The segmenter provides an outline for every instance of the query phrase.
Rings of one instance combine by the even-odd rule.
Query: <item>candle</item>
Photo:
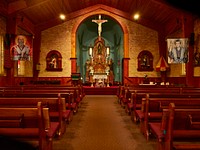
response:
[[[107,55],[109,55],[110,51],[109,47],[107,47]]]
[[[92,56],[92,47],[90,47],[89,50],[89,55]]]

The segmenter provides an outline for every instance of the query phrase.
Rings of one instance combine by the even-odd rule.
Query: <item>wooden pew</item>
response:
[[[200,135],[200,125],[199,127],[200,122],[200,118],[199,113],[200,115],[200,109],[179,108],[178,109],[174,103],[170,103],[168,109],[163,109],[162,121],[157,123],[153,122],[149,124],[150,126],[151,132],[156,136],[158,144],[158,150],[164,150],[181,149],[188,150],[197,149],[195,150],[200,149],[200,145],[199,141]],[[198,120],[193,120],[194,118]]]
[[[75,98],[78,99],[82,100],[85,95],[85,93],[83,91],[83,87],[81,86],[71,87],[73,86],[27,86],[23,87],[24,92],[25,91],[30,90],[46,90],[55,91],[62,92],[60,91],[67,92],[69,90],[73,90],[75,95]]]
[[[71,100],[67,99],[68,98],[69,98],[68,94],[66,96],[66,102],[67,101],[69,102],[70,100],[70,105],[66,105],[71,107],[69,108],[74,110],[73,111],[75,114],[78,110],[78,107],[80,107],[84,96],[83,91],[81,86],[77,87],[72,87],[54,86],[56,87],[50,86],[30,86],[24,86],[22,87],[16,87],[11,88],[5,87],[5,89],[3,93],[1,93],[2,98],[3,97],[7,97],[11,96],[20,97],[27,95],[32,95],[38,93],[38,94],[45,93],[62,93],[62,96],[64,96],[66,92],[67,93],[70,93],[70,98],[72,98]],[[73,96],[72,94],[73,92]]]
[[[70,122],[72,119],[73,115],[71,111],[70,110],[66,110],[65,103],[65,99],[59,96],[55,97],[57,98],[36,98],[32,97],[28,98],[23,97],[19,98],[13,98],[15,97],[9,98],[0,98],[0,107],[24,107],[35,106],[40,100],[44,106],[49,108],[49,113],[51,121],[58,122],[59,122],[59,133],[58,131],[59,136],[62,136],[65,132],[66,128],[66,124]]]
[[[37,90],[47,90],[61,92],[61,91],[66,92],[69,90],[73,90],[77,93],[76,96],[76,97],[80,97],[81,99],[86,95],[83,92],[83,87],[81,86],[71,87],[73,86],[54,86],[56,85],[52,86],[44,86],[46,85],[40,86],[32,86],[34,85],[30,86],[31,85],[27,86],[20,86],[4,87],[0,87],[0,90],[2,94],[3,92],[6,93],[10,92],[11,93],[20,93],[18,92],[23,93],[24,91]]]
[[[138,121],[137,114],[136,116],[137,112],[135,111],[141,110],[142,104],[142,99],[145,98],[147,93],[138,93],[136,91],[133,95],[132,93],[131,104],[127,104],[127,107],[129,107],[129,111],[131,111],[131,116],[132,120],[136,123]],[[200,98],[200,93],[171,93],[159,92],[159,91],[156,93],[148,93],[149,97],[154,98],[191,98],[189,97],[194,98]]]
[[[66,107],[68,108],[69,105],[68,104],[72,105],[74,107],[70,107],[70,108],[75,114],[78,110],[78,104],[75,98],[74,94],[74,90],[64,91],[59,91],[43,90],[31,90],[29,91],[24,92],[19,92],[7,91],[3,93],[4,94],[0,96],[1,97],[24,97],[28,98],[33,97],[39,97],[52,98],[56,98],[60,93],[61,97],[64,97],[66,102]],[[73,99],[68,99],[71,98]]]
[[[78,112],[78,108],[80,107],[81,99],[78,95],[77,90],[52,90],[54,89],[50,90],[46,90],[42,89],[43,90],[25,90],[24,89],[23,94],[32,94],[30,95],[37,94],[35,95],[39,94],[43,94],[43,95],[47,93],[47,94],[49,93],[53,94],[53,93],[57,94],[59,93],[63,96],[61,97],[65,97],[66,105],[67,109],[69,109],[73,111],[74,113]]]
[[[131,86],[125,87],[125,85],[122,89],[121,87],[121,97],[127,97],[127,99],[121,99],[124,104],[123,104],[124,106],[127,102],[131,95],[130,93],[136,93],[134,92],[141,93],[161,93],[159,92],[164,93],[162,92],[169,93],[177,93],[181,94],[188,93],[186,94],[191,93],[189,94],[194,93],[200,93],[200,88],[190,87],[178,87],[162,86],[158,86],[152,87],[146,86],[140,87],[142,86]],[[128,98],[126,95],[127,93],[129,96]]]
[[[143,98],[144,108],[145,106],[143,113],[143,118],[139,120],[141,120],[140,125],[142,133],[143,133],[148,141],[150,133],[149,128],[149,123],[152,122],[158,122],[161,120],[162,116],[162,110],[166,108],[171,103],[175,103],[177,108],[199,108],[200,110],[200,98],[175,97],[167,98],[149,98],[149,95],[147,94],[146,98]]]
[[[0,135],[18,139],[29,140],[34,140],[38,141],[39,149],[40,150],[53,150],[53,139],[55,136],[57,132],[59,127],[59,123],[57,122],[50,122],[49,115],[49,109],[47,108],[42,108],[42,103],[38,101],[37,106],[33,107],[20,108],[20,107],[16,108],[12,107],[13,108],[6,107],[0,108]]]
[[[128,114],[133,115],[135,114],[132,114],[132,110],[135,108],[141,108],[141,106],[142,98],[145,97],[146,93],[153,93],[176,94],[180,94],[180,88],[174,87],[157,87],[151,88],[148,87],[144,88],[129,88],[125,89],[125,92],[123,98],[121,99],[122,107],[123,105],[125,109]],[[131,117],[133,120],[134,122],[134,116],[131,116]],[[133,97],[132,93],[136,94]]]

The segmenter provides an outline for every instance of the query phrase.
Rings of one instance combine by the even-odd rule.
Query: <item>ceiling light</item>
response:
[[[140,16],[138,13],[136,13],[133,18],[135,19],[133,20],[138,20]]]
[[[65,14],[60,14],[60,16],[59,16],[61,20],[65,20],[66,18]]]

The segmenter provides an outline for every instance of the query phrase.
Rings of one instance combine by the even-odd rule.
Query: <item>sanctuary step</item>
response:
[[[118,86],[103,87],[95,87],[87,86],[83,86],[83,90],[86,95],[115,95],[117,94]]]

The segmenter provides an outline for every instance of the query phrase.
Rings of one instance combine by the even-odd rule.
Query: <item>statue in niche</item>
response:
[[[102,49],[100,43],[98,46],[98,55],[101,55],[102,53]]]
[[[62,57],[60,53],[56,50],[52,50],[47,54],[46,59],[46,70],[49,71],[62,71]]]
[[[144,55],[142,59],[142,61],[141,66],[144,67],[149,67],[149,59],[147,55]]]
[[[57,59],[56,55],[52,55],[51,60],[49,63],[49,67],[52,68],[57,68]]]
[[[152,53],[147,50],[144,50],[140,52],[137,58],[138,58],[138,69],[136,70],[141,71],[153,71],[153,57]]]

